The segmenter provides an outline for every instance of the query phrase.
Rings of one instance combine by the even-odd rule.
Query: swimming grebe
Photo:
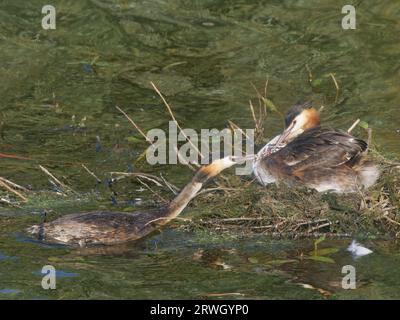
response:
[[[320,192],[326,191],[341,192],[354,192],[363,188],[367,188],[373,185],[379,177],[379,171],[376,165],[366,159],[367,142],[354,137],[349,133],[333,129],[320,127],[320,113],[309,104],[291,106],[285,118],[285,129],[282,134],[276,137],[259,151],[253,164],[253,172],[260,183],[264,185],[275,182],[284,182],[290,185],[304,185],[315,189]]]
[[[163,208],[144,211],[139,211],[131,213],[121,212],[91,212],[72,214],[67,215],[51,222],[33,226],[27,229],[28,232],[35,235],[43,240],[71,245],[78,245],[82,247],[92,244],[103,244],[110,245],[139,239],[147,235],[178,216],[187,205],[191,199],[193,199],[207,181],[217,175],[223,170],[240,163],[246,161],[246,157],[239,157],[229,156],[222,159],[215,160],[210,164],[199,169],[192,179],[182,190],[170,204]]]

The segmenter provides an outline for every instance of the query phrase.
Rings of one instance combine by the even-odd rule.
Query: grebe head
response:
[[[243,163],[249,160],[253,160],[256,155],[249,155],[245,156],[228,156],[221,159],[217,159],[210,164],[199,169],[195,177],[198,182],[203,182],[216,176],[222,171],[234,165]]]
[[[320,122],[320,116],[318,111],[309,103],[305,103],[292,106],[288,111],[285,118],[285,129],[276,145],[285,144],[291,141],[298,136],[304,132],[315,127],[319,126]]]

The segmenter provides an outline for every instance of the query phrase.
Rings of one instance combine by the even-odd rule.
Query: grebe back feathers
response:
[[[319,113],[308,104],[303,105],[297,105],[289,109],[285,119],[285,130],[279,137],[276,144],[281,146],[276,152],[268,154],[259,153],[254,165],[254,171],[258,180],[264,185],[276,181],[281,181],[291,184],[305,185],[317,189],[318,191],[353,192],[363,187],[367,188],[374,184],[379,176],[379,172],[376,166],[364,156],[367,149],[367,143],[343,131],[321,127]]]

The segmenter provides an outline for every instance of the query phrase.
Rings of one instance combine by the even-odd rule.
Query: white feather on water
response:
[[[354,240],[352,242],[347,249],[347,251],[351,252],[353,256],[357,258],[360,257],[373,253],[373,251],[365,247],[359,243]]]

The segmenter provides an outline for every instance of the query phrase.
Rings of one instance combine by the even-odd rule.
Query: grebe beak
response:
[[[299,135],[305,131],[300,127],[296,126],[296,122],[294,121],[293,121],[288,128],[286,128],[280,136],[277,142],[276,141],[276,146],[278,146],[282,144],[286,144]]]
[[[238,156],[230,156],[230,160],[236,164],[244,163],[245,162],[249,160],[254,160],[256,156],[255,154],[250,154],[252,155]]]

